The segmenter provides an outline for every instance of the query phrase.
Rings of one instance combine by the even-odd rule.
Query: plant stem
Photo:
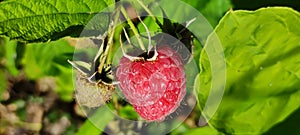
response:
[[[150,9],[140,0],[137,0],[137,1],[144,9],[151,17],[154,21],[155,23],[156,19],[154,15]]]
[[[134,25],[132,21],[131,20],[131,19],[128,15],[124,7],[122,5],[121,7],[121,11],[124,16],[126,19],[128,23],[128,24],[132,30],[138,41],[138,43],[140,47],[143,51],[146,51],[145,47],[142,40],[141,39],[141,38],[137,29]]]
[[[103,58],[100,58],[100,65],[98,67],[98,72],[101,73],[105,63],[107,64],[111,64],[109,59],[107,62],[107,57],[109,53],[112,48],[113,44],[113,40],[116,26],[119,19],[120,14],[119,9],[120,11],[120,7],[119,6],[116,10],[116,12],[113,22],[112,27],[109,28],[108,33],[108,41],[107,46],[103,55]]]
[[[118,42],[114,42],[114,45],[112,47],[111,46],[108,54],[107,63],[108,64],[112,64],[113,59],[116,52],[116,49],[118,49],[120,45],[119,44]],[[116,33],[115,31],[114,39],[118,38],[117,37],[116,35],[120,35],[121,34],[120,31],[122,31],[123,25],[118,25],[115,29]]]

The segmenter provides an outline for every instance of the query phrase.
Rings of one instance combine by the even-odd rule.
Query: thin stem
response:
[[[146,31],[148,38],[148,52],[147,52],[149,56],[149,53],[153,47],[151,41],[151,37],[150,32],[147,26],[146,25],[138,15],[138,18],[144,27]]]
[[[102,42],[96,55],[94,59],[94,63],[95,62],[99,59],[101,59],[101,55],[103,54],[105,45],[104,43],[104,39],[106,38],[101,37],[99,38],[103,41]],[[105,33],[104,35],[106,35]]]
[[[138,18],[142,24],[145,28],[148,36],[148,50],[147,54],[149,55],[151,50],[152,50],[153,47],[154,51],[154,56],[146,60],[151,61],[155,61],[157,58],[158,54],[156,48],[156,46],[153,46],[151,42],[151,37],[150,32],[148,28],[144,22],[143,22],[139,16],[138,17]]]
[[[131,20],[131,19],[128,15],[124,7],[122,5],[121,10],[122,13],[126,19],[128,23],[128,24],[132,30],[134,34],[137,38],[139,44],[142,50],[145,51],[146,50],[142,40],[137,29],[134,25],[132,21]]]
[[[114,16],[114,21],[112,25],[112,28],[111,26],[108,34],[108,39],[109,37],[108,41],[107,46],[104,53],[103,58],[99,59],[102,61],[100,61],[100,65],[98,67],[98,72],[101,73],[102,73],[102,70],[106,61],[106,59],[113,45],[113,39],[115,31],[116,26],[120,15],[119,9],[121,8],[119,6],[116,11],[117,11],[115,17]]]
[[[150,9],[140,0],[137,0],[137,1],[144,9],[151,17],[154,21],[155,23],[156,19],[154,15]]]
[[[122,37],[120,34],[120,38],[119,41],[120,39],[120,44],[121,50],[123,54],[124,57],[129,59],[130,61],[141,60],[144,58],[140,57],[136,57],[128,55],[126,53],[123,46],[122,41]]]
[[[123,26],[123,31],[126,38],[126,39],[131,46],[132,44],[128,35],[124,27]]]

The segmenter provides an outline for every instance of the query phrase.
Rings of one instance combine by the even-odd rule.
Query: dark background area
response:
[[[237,9],[254,10],[262,7],[277,6],[286,6],[291,7],[296,10],[300,11],[300,0],[231,0],[234,7],[232,8]]]

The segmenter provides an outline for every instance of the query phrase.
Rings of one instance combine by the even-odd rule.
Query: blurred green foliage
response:
[[[24,71],[26,75],[29,79],[34,80],[44,77],[49,76],[55,77],[56,85],[56,89],[55,87],[56,92],[60,95],[61,99],[68,101],[73,100],[73,89],[74,91],[72,76],[72,69],[71,64],[67,63],[67,59],[72,60],[74,51],[75,48],[68,43],[64,38],[59,40],[47,43],[35,43],[26,45],[24,56],[22,63],[24,66]]]
[[[7,79],[5,75],[5,49],[6,51],[5,46],[6,48],[5,43],[5,39],[2,37],[0,37],[0,101],[2,101],[2,95],[4,92],[7,86]]]

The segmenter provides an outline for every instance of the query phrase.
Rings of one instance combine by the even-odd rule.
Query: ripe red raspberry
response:
[[[167,46],[163,46],[157,49],[158,54],[157,59],[153,61],[130,61],[128,58],[124,57],[121,58],[119,66],[116,73],[116,76],[119,82],[119,86],[124,95],[133,106],[137,113],[144,119],[151,121],[161,121],[165,119],[165,117],[176,110],[186,93],[186,78],[184,69],[184,65],[179,55],[173,50]]]

